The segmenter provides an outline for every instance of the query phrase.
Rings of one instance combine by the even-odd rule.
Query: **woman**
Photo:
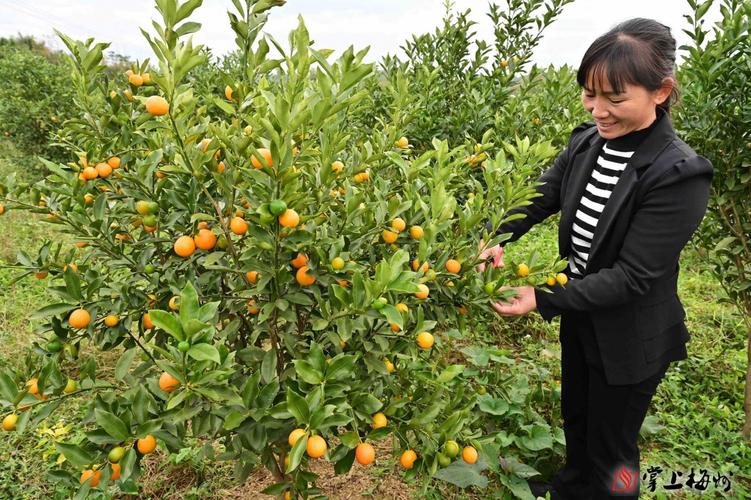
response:
[[[566,448],[566,464],[548,483],[529,482],[533,493],[542,497],[549,490],[554,498],[638,498],[640,482],[638,436],[651,399],[670,362],[686,358],[689,335],[684,323],[685,312],[677,295],[678,256],[702,220],[707,206],[713,173],[712,164],[676,137],[669,118],[670,106],[677,96],[675,73],[675,41],[668,27],[649,19],[633,19],[620,24],[596,40],[585,53],[576,78],[582,90],[582,104],[595,121],[578,126],[571,135],[567,147],[540,179],[539,196],[528,206],[513,210],[527,216],[501,225],[495,233],[512,233],[509,243],[515,241],[537,223],[560,210],[559,252],[569,260],[567,284],[538,289],[528,286],[513,288],[518,294],[508,302],[493,305],[501,316],[519,316],[536,309],[547,322],[561,315],[560,336],[562,352],[562,411]],[[503,248],[499,246],[482,250],[481,259],[493,258],[494,266],[502,266]]]

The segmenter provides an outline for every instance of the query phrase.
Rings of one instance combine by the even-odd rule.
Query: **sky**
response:
[[[288,33],[295,28],[301,14],[316,48],[331,48],[338,54],[352,44],[358,50],[370,45],[367,61],[374,62],[386,54],[402,55],[400,47],[413,34],[432,32],[440,24],[444,13],[443,0],[289,0],[283,7],[273,9],[265,30],[285,47]],[[0,0],[0,36],[33,35],[56,48],[63,48],[52,29],[57,29],[76,39],[94,38],[98,42],[112,42],[108,50],[140,60],[153,55],[139,28],[154,32],[151,22],[157,15],[154,0]],[[670,26],[679,46],[690,41],[682,30],[689,27],[683,16],[689,12],[687,0],[576,0],[565,7],[561,15],[546,31],[533,56],[533,61],[542,66],[568,64],[576,68],[589,44],[620,21],[634,17],[650,17]],[[231,0],[205,0],[191,19],[202,23],[202,29],[194,35],[195,42],[209,46],[216,56],[234,49],[234,34],[230,28],[226,12],[233,9]],[[492,26],[487,14],[488,1],[454,0],[455,10],[462,11],[472,8],[470,18],[478,23],[476,27],[479,38],[492,42]],[[705,17],[708,24],[719,20],[719,10],[713,7]],[[500,6],[506,3],[501,0],[495,0]]]

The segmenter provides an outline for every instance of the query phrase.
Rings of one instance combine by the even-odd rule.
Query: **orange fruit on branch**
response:
[[[128,76],[128,79],[129,83],[138,88],[139,87],[143,85],[143,77],[139,74],[133,73]]]
[[[8,432],[15,431],[18,418],[17,414],[9,414],[4,417],[2,423],[2,427],[4,431]]]
[[[209,229],[200,229],[194,239],[195,244],[199,249],[204,250],[212,250],[215,246],[217,242],[217,236]]]
[[[288,208],[283,214],[278,217],[278,220],[281,225],[285,227],[292,228],[296,227],[300,222],[300,217],[298,213],[293,209]]]
[[[382,235],[383,241],[389,244],[393,243],[397,241],[398,235],[396,232],[394,232],[387,230],[383,230]]]
[[[448,259],[445,265],[447,271],[454,274],[458,274],[461,270],[461,266],[460,262],[454,259]]]
[[[109,479],[114,481],[119,479],[120,477],[121,471],[121,467],[119,463],[113,463],[112,465],[111,463],[112,472]]]
[[[86,328],[90,321],[90,314],[85,309],[81,308],[73,311],[70,315],[68,319],[69,325],[73,328],[79,329]]]
[[[418,284],[419,292],[415,293],[415,297],[419,299],[426,299],[429,295],[429,291],[430,291],[427,285],[420,283],[422,284]]]
[[[239,217],[233,217],[230,222],[230,229],[234,234],[241,235],[245,234],[248,231],[249,225],[243,218]]]
[[[312,458],[319,458],[325,455],[327,448],[327,443],[320,435],[314,435],[309,438],[307,443],[306,450],[307,454]]]
[[[432,348],[434,344],[434,336],[428,332],[421,332],[416,336],[416,341],[419,347],[423,349],[427,350]]]
[[[147,99],[145,104],[147,112],[154,116],[163,116],[169,112],[169,104],[166,99],[162,97],[157,95],[153,95]]]
[[[159,382],[159,388],[165,392],[172,392],[180,386],[180,383],[177,379],[167,372],[163,372],[160,377]]]
[[[196,244],[193,238],[189,236],[185,235],[178,238],[174,244],[174,250],[177,255],[184,258],[190,257],[194,252],[196,248]]]
[[[97,174],[99,177],[104,178],[108,177],[112,172],[112,167],[107,163],[98,163],[95,168],[96,168]]]
[[[137,449],[140,453],[145,455],[151,453],[155,450],[157,445],[156,440],[153,435],[148,435],[143,438],[137,439],[136,445]]]
[[[82,472],[79,480],[81,484],[85,483],[86,481],[91,480],[90,485],[91,487],[95,487],[99,484],[101,476],[101,470],[95,471],[91,469],[87,469]]]
[[[296,276],[296,280],[301,286],[306,287],[311,285],[316,282],[316,278],[307,274],[309,267],[305,265],[297,269]]]
[[[308,262],[308,256],[302,253],[298,253],[296,257],[291,261],[291,265],[296,269],[298,269],[302,267]]]
[[[273,161],[270,149],[264,148],[258,148],[257,151],[260,156],[265,160],[269,167],[273,167]],[[259,169],[263,168],[264,164],[255,156],[257,155],[251,155],[251,163],[254,168]]]
[[[404,469],[410,469],[413,467],[414,463],[417,459],[417,454],[413,450],[409,449],[404,451],[401,455],[400,459],[400,463]]]
[[[371,464],[374,460],[375,456],[375,451],[372,445],[368,443],[360,443],[356,448],[355,457],[358,463],[362,465],[367,465]]]
[[[291,432],[288,437],[288,442],[291,448],[292,447],[293,447],[299,438],[306,434],[305,430],[300,428],[297,428],[292,431]]]
[[[462,457],[465,462],[469,464],[473,464],[477,462],[478,458],[478,453],[475,448],[471,446],[466,446],[462,451]]]
[[[142,321],[144,329],[149,330],[154,328],[154,325],[150,317],[149,313],[145,313],[142,318]]]
[[[388,420],[384,413],[380,412],[373,415],[372,419],[373,421],[372,425],[373,429],[377,429],[385,427],[388,425]]]

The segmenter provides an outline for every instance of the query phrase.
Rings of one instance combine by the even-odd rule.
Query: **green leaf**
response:
[[[309,362],[302,360],[295,360],[294,363],[296,372],[301,379],[310,384],[316,385],[321,383],[323,379],[323,374],[314,368]]]
[[[202,322],[209,324],[213,321],[219,308],[220,302],[211,302],[205,304],[199,308],[198,313],[198,319]]]
[[[286,400],[287,402],[287,409],[292,414],[299,424],[303,425],[308,423],[310,417],[308,404],[305,399],[297,394],[288,387]]]
[[[6,401],[11,402],[15,401],[19,391],[14,379],[4,372],[0,372],[0,397]]]
[[[226,430],[231,430],[237,428],[247,417],[247,413],[234,410],[229,413],[225,419],[223,427]]]
[[[69,295],[76,300],[81,301],[84,299],[81,293],[81,285],[79,276],[77,272],[73,271],[72,267],[68,266],[64,273],[64,280],[66,284],[66,290]]]
[[[276,350],[272,347],[271,349],[265,352],[262,362],[260,371],[263,378],[264,382],[268,383],[276,376],[277,362]]]
[[[172,313],[161,310],[150,310],[149,315],[155,326],[163,330],[179,341],[185,340],[185,336],[182,327],[176,317]]]
[[[181,292],[179,314],[180,322],[184,328],[191,319],[198,319],[199,303],[197,293],[191,282],[188,282]]]
[[[468,359],[473,365],[482,367],[487,366],[490,360],[490,356],[488,352],[484,349],[480,347],[471,346],[471,347],[464,348],[459,351],[466,355]]]
[[[95,411],[95,417],[97,424],[101,426],[108,434],[114,438],[124,441],[130,437],[129,429],[123,421],[115,415],[107,411],[97,408]]]
[[[344,474],[350,470],[354,462],[356,452],[353,448],[347,452],[347,454],[335,463],[335,473],[339,475]]]
[[[118,360],[116,365],[114,374],[117,380],[122,381],[126,375],[139,349],[140,348],[134,347],[124,352]]]
[[[438,415],[445,405],[445,402],[438,400],[433,403],[421,413],[417,415],[411,419],[410,424],[414,426],[420,426],[425,425],[434,420]]]
[[[186,22],[176,29],[175,31],[178,36],[183,36],[187,34],[195,33],[200,29],[201,25],[200,23],[192,22]]]
[[[221,362],[220,357],[218,350],[212,345],[204,343],[194,344],[189,350],[188,353],[189,356],[198,361],[210,360],[218,364],[222,363]]]
[[[90,466],[93,462],[95,457],[91,454],[79,446],[64,443],[56,442],[55,447],[59,453],[63,454],[70,463],[77,468],[81,469]]]
[[[183,331],[187,339],[207,328],[211,328],[211,324],[195,319],[189,319],[186,324],[182,325]]]
[[[485,394],[478,397],[478,406],[480,410],[486,413],[499,416],[505,414],[509,409],[509,404],[503,399],[499,398],[495,398],[488,394]]]
[[[349,448],[353,449],[357,447],[357,446],[361,441],[359,436],[357,432],[352,431],[341,434],[339,437],[342,443]]]
[[[330,381],[332,380],[343,379],[351,377],[354,367],[355,357],[351,355],[347,355],[339,354],[333,358],[331,362],[327,367],[325,377],[325,379]]]
[[[234,115],[235,111],[231,104],[224,100],[218,97],[213,97],[213,103],[228,115]]]
[[[553,443],[549,427],[546,425],[538,424],[534,424],[527,429],[527,436],[517,436],[517,443],[533,451],[538,451],[552,448]]]
[[[366,394],[359,397],[354,401],[353,406],[357,410],[368,414],[372,414],[376,412],[381,409],[383,405],[381,401],[371,394]]]
[[[446,383],[452,380],[464,371],[465,367],[464,365],[452,365],[447,368],[437,377],[436,382],[439,383]]]
[[[290,452],[290,461],[289,465],[286,470],[287,474],[293,471],[299,466],[307,446],[308,436],[307,433],[298,439]]]
[[[403,318],[400,312],[392,305],[388,304],[379,310],[379,313],[385,317],[389,323],[393,323],[397,324],[401,328],[403,328]]]
[[[487,487],[488,483],[488,479],[481,474],[483,468],[477,463],[471,465],[461,460],[456,460],[447,467],[436,471],[433,475],[434,478],[451,483],[461,488],[466,488],[470,486],[475,486],[483,489]]]
[[[59,303],[57,304],[52,304],[41,308],[30,315],[30,320],[37,320],[45,318],[51,316],[57,315],[61,313],[66,313],[76,308],[77,306],[72,304],[64,303]]]

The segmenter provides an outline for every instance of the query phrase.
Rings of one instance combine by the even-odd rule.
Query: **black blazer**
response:
[[[668,115],[658,108],[658,123],[639,146],[622,173],[601,215],[593,237],[584,278],[570,281],[564,286],[546,286],[535,290],[538,312],[549,323],[554,317],[567,311],[587,311],[592,321],[608,384],[632,384],[643,380],[656,372],[663,363],[687,358],[686,343],[690,337],[684,322],[685,312],[677,294],[680,252],[691,238],[704,216],[709,199],[713,168],[708,160],[698,155],[675,135]],[[572,131],[567,147],[538,181],[545,184],[536,188],[542,195],[532,200],[532,204],[509,212],[526,214],[525,218],[502,224],[496,233],[512,233],[509,243],[521,237],[535,224],[561,210],[558,240],[560,258],[570,255],[571,227],[581,198],[604,140],[599,136],[593,123],[585,122]]]

